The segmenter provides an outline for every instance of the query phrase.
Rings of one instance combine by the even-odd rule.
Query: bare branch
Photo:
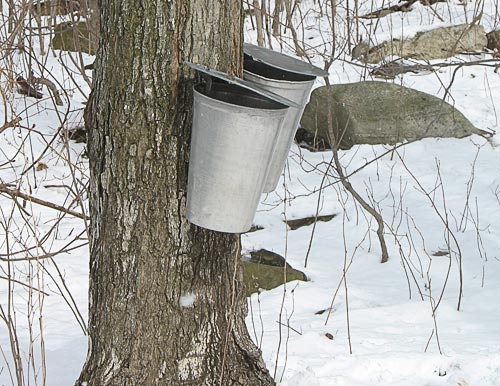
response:
[[[387,262],[389,258],[386,244],[384,236],[384,222],[380,213],[373,207],[368,204],[357,192],[349,181],[344,172],[338,154],[338,144],[340,140],[336,138],[333,132],[333,122],[331,105],[328,105],[328,124],[331,138],[334,166],[336,171],[343,186],[362,207],[367,212],[375,219],[378,225],[377,234],[381,248],[381,263]],[[327,87],[329,87],[330,83],[328,77],[324,77]],[[331,98],[326,98],[330,102]]]
[[[89,217],[84,214],[80,213],[56,204],[43,200],[37,198],[26,194],[21,192],[17,189],[15,190],[7,188],[4,184],[0,184],[0,193],[4,193],[14,198],[18,197],[31,202],[63,212],[84,220],[89,220]]]
[[[38,77],[40,78],[32,78],[32,83],[35,84],[40,84],[45,86],[49,89],[52,94],[54,98],[55,103],[60,106],[63,105],[63,102],[55,84],[51,81],[50,80],[43,77]]]
[[[8,122],[7,122],[1,126],[0,127],[0,134],[8,128],[13,127],[15,127],[21,120],[21,118],[19,117],[17,117],[12,120]]]

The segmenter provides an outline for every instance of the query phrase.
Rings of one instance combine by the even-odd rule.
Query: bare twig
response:
[[[89,217],[84,214],[80,213],[56,204],[43,200],[37,198],[27,194],[23,193],[16,189],[17,190],[7,188],[4,184],[0,184],[0,193],[4,193],[14,198],[18,197],[31,202],[62,212],[72,215],[75,217],[83,219],[88,221]]]
[[[333,125],[332,110],[330,105],[328,110],[328,124],[331,138],[333,157],[335,169],[343,186],[363,208],[367,212],[375,219],[378,225],[377,234],[381,248],[381,262],[383,263],[387,262],[389,257],[384,236],[384,224],[382,216],[360,196],[349,181],[344,172],[339,159],[338,150],[338,144],[339,142],[332,131]],[[329,79],[325,76],[325,81],[328,87],[330,87]],[[331,97],[327,99],[330,101]]]
[[[457,306],[457,310],[460,311],[462,296],[463,298],[463,282],[462,259],[462,254],[460,245],[454,233],[451,231],[448,219],[448,213],[446,207],[446,205],[442,214],[430,192],[426,190],[418,179],[409,168],[402,157],[399,152],[395,152],[399,159],[405,169],[415,182],[420,190],[428,199],[433,209],[443,224],[448,238],[447,241],[448,250],[450,257],[450,262],[446,276],[444,285],[439,298],[436,303],[433,311],[435,311],[443,299],[444,293],[451,269],[451,248],[449,244],[450,239],[453,241],[457,249],[457,255],[459,274],[459,293]],[[444,188],[442,186],[442,180],[438,163],[438,177],[441,184],[441,188],[443,200],[443,205],[445,205],[445,198]]]
[[[3,276],[0,276],[0,279],[4,280],[8,280],[14,282],[23,286],[31,290],[33,290],[41,293],[46,296],[49,296],[49,294],[40,289],[34,287],[15,279]]]
[[[35,84],[40,84],[45,86],[49,89],[52,94],[54,98],[55,103],[60,106],[63,105],[63,102],[55,84],[51,81],[50,80],[43,77],[38,77],[40,78],[32,78],[32,83]]]
[[[308,260],[312,245],[318,217],[320,208],[321,198],[322,197],[321,192],[328,174],[329,169],[332,165],[332,161],[330,161],[330,162],[327,169],[323,175],[318,195],[318,199],[317,201],[315,217],[313,227],[312,229],[308,247],[305,258],[304,267],[307,267]]]
[[[0,127],[0,134],[8,128],[15,127],[21,120],[21,118],[19,117],[17,117],[11,120],[12,121],[7,122],[1,126]]]

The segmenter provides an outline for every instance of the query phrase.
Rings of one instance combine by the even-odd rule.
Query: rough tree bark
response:
[[[175,385],[242,385],[247,386],[274,385],[258,350],[249,338],[244,321],[246,306],[241,279],[239,236],[208,231],[189,224],[184,217],[190,135],[193,74],[181,64],[185,59],[235,74],[242,72],[242,6],[240,1],[102,0],[101,5],[101,33],[94,77],[94,90],[85,115],[89,132],[88,149],[91,169],[90,188],[91,227],[89,353],[77,385],[100,386]]]

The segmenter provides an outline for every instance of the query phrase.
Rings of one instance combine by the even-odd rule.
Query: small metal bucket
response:
[[[289,56],[250,44],[245,44],[244,79],[296,103],[299,107],[290,107],[279,135],[273,156],[270,164],[267,178],[263,188],[264,194],[273,191],[278,183],[287,157],[305,107],[309,100],[310,93],[317,76],[327,76],[328,72]]]
[[[213,82],[207,91],[202,85],[194,86],[194,111],[188,181],[187,210],[187,219],[198,226],[222,232],[235,233],[242,233],[249,230],[260,198],[277,137],[288,110],[288,106],[239,86],[233,84]]]

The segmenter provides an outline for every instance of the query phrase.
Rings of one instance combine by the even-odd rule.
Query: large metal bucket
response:
[[[242,233],[249,230],[260,198],[277,137],[288,110],[288,106],[275,101],[233,84],[221,83],[212,83],[209,91],[200,85],[194,87],[194,112],[188,180],[187,211],[187,219],[198,226],[222,232],[235,233]]]
[[[285,71],[277,69],[273,69],[273,71],[266,71],[268,76],[276,72],[282,79],[274,79],[266,77],[254,72],[255,68],[250,69],[246,66],[244,72],[244,79],[257,84],[266,89],[293,101],[300,105],[300,108],[290,107],[285,119],[283,126],[277,139],[274,153],[270,164],[267,178],[263,188],[263,192],[267,193],[275,190],[280,178],[287,157],[301,118],[306,105],[309,100],[311,90],[315,81],[315,77],[304,75],[294,74],[292,78],[300,80],[291,80],[283,75]],[[266,66],[271,69],[273,68],[259,62],[259,66]]]

